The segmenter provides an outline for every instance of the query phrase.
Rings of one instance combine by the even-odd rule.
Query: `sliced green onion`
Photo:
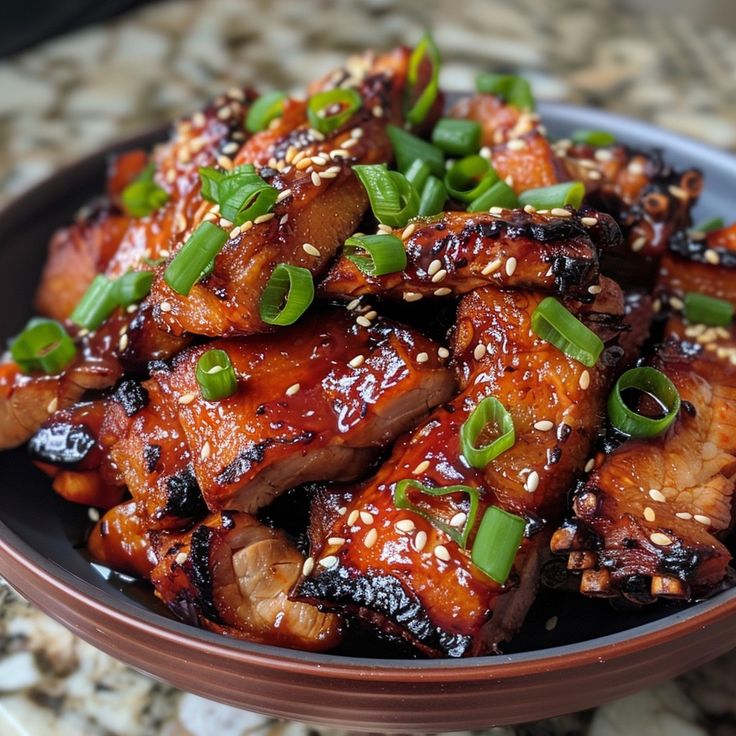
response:
[[[444,176],[445,168],[445,158],[443,152],[438,148],[416,136],[394,125],[388,125],[386,129],[394,151],[397,167],[401,172],[407,172],[415,160],[425,161],[428,165],[432,174],[439,177]]]
[[[498,175],[486,158],[478,155],[472,155],[456,161],[446,173],[444,179],[445,186],[452,197],[460,201],[468,203],[476,199],[498,181]]]
[[[471,120],[448,118],[442,118],[436,124],[432,133],[432,143],[448,154],[454,156],[463,156],[475,153],[479,150],[481,141],[481,127],[479,123]]]
[[[715,218],[712,218],[706,221],[700,223],[691,230],[702,233],[706,233],[721,229],[725,227],[725,223],[723,219],[719,217]]]
[[[428,487],[413,479],[405,479],[398,482],[394,487],[393,496],[394,505],[400,509],[408,509],[428,520],[431,524],[442,531],[462,548],[466,548],[468,537],[474,525],[479,501],[479,494],[477,489],[469,486],[459,485],[440,487]],[[469,508],[463,530],[459,531],[454,527],[412,502],[409,496],[410,489],[414,489],[425,495],[435,497],[456,493],[466,493],[469,498]]]
[[[679,411],[681,402],[678,390],[667,376],[660,371],[650,367],[638,367],[626,371],[617,381],[608,399],[608,414],[611,425],[626,435],[639,438],[655,437],[663,433],[674,421]],[[660,418],[651,418],[638,413],[627,406],[622,396],[622,392],[627,389],[636,389],[654,398],[666,413]]]
[[[228,239],[228,234],[210,222],[203,222],[198,226],[167,267],[164,274],[164,280],[174,291],[182,295],[188,295],[194,285],[200,278],[203,271],[220,251]]]
[[[219,205],[221,216],[237,225],[241,225],[246,222],[269,212],[275,203],[279,192],[259,176],[252,164],[245,164],[225,173],[213,168],[203,167],[199,169],[202,197]]]
[[[693,324],[699,323],[711,326],[725,326],[731,323],[734,313],[734,307],[729,302],[700,293],[690,292],[685,295],[684,302],[684,313],[687,321]]]
[[[102,274],[98,274],[94,279],[74,309],[69,318],[74,323],[90,331],[95,330],[108,318],[118,305],[115,283]]]
[[[150,291],[154,275],[154,271],[138,271],[136,272],[129,272],[118,278],[115,282],[115,296],[117,303],[121,306],[126,307],[130,305],[141,301]]]
[[[417,125],[424,121],[436,99],[439,91],[439,79],[440,57],[439,51],[434,41],[429,33],[425,33],[413,51],[409,61],[407,76],[407,104],[406,117],[408,124]],[[431,66],[429,79],[423,90],[418,93],[417,86],[419,79],[419,71],[426,56]]]
[[[283,114],[284,106],[284,102],[288,96],[284,93],[279,91],[274,91],[263,95],[256,100],[252,105],[246,117],[245,124],[246,130],[252,133],[255,133],[266,129],[273,120],[279,117]]]
[[[363,185],[368,195],[373,213],[381,223],[395,227],[403,227],[409,220],[417,215],[419,204],[418,194],[404,176],[398,172],[388,170],[385,165],[355,165],[353,169]]]
[[[526,79],[513,75],[489,74],[481,74],[476,77],[476,88],[478,92],[495,95],[502,98],[510,105],[522,111],[532,111],[536,108],[530,84]]]
[[[515,430],[513,420],[510,414],[503,405],[494,397],[486,397],[479,402],[462,426],[460,433],[460,440],[463,456],[471,467],[484,468],[494,459],[512,447],[515,442]],[[495,439],[488,444],[478,447],[476,443],[490,425],[498,433]]]
[[[260,303],[260,318],[267,324],[283,326],[294,324],[312,303],[314,296],[314,286],[311,272],[304,268],[281,263],[276,266],[263,292]]]
[[[165,204],[169,198],[168,193],[154,182],[155,166],[151,164],[144,169],[142,173],[123,190],[121,197],[123,207],[128,214],[134,217],[143,217],[151,214]]]
[[[539,337],[555,346],[562,352],[577,361],[589,367],[595,366],[604,347],[603,343],[599,337],[581,322],[554,297],[546,297],[539,304],[533,312],[531,320],[532,331]]]
[[[490,578],[501,585],[505,584],[511,570],[524,534],[526,523],[524,518],[507,512],[496,506],[491,506],[485,511],[475,538],[471,554],[471,561]]]
[[[585,193],[585,188],[582,182],[568,182],[549,186],[531,189],[523,192],[517,197],[521,206],[531,205],[538,210],[547,210],[570,205],[577,210],[580,206]]]
[[[353,236],[345,241],[344,250],[346,257],[356,265],[363,273],[373,276],[379,276],[405,270],[407,263],[407,257],[405,248],[402,240],[394,235],[386,234],[376,234],[374,235],[365,235]]]
[[[50,375],[59,373],[69,364],[76,354],[76,348],[72,340],[62,325],[58,321],[42,318],[36,318],[31,320],[20,334],[10,341],[10,350],[12,358],[25,373],[40,371]]]
[[[415,188],[417,192],[421,192],[430,174],[430,167],[426,162],[419,159],[416,159],[409,167],[405,173],[405,177],[410,184]]]
[[[307,114],[311,126],[323,134],[329,134],[344,125],[360,108],[363,102],[359,93],[353,89],[347,88],[338,88],[317,93],[310,98],[307,105]]]
[[[514,190],[503,181],[499,180],[470,203],[467,208],[467,212],[478,212],[482,211],[486,212],[492,207],[501,207],[505,209],[513,209],[519,207],[519,202]]]
[[[418,211],[417,215],[423,217],[435,215],[443,211],[445,203],[448,197],[448,193],[443,181],[434,176],[429,176],[423,187],[420,198]]]
[[[614,145],[616,139],[614,135],[606,131],[596,130],[575,130],[571,136],[571,140],[576,143],[589,145],[595,147],[602,147]]]
[[[217,401],[233,395],[237,390],[237,377],[228,353],[220,349],[210,349],[203,353],[197,362],[195,374],[202,397],[208,401]]]

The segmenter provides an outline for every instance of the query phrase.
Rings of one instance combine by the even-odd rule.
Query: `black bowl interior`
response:
[[[181,633],[211,639],[213,635],[188,628],[174,621],[145,586],[89,562],[82,545],[91,525],[86,510],[63,501],[53,493],[45,476],[30,464],[23,449],[0,453],[0,473],[3,488],[0,498],[0,533],[15,546],[29,551],[47,569],[109,605]],[[125,142],[98,153],[62,171],[15,202],[0,215],[0,272],[8,276],[0,293],[0,335],[7,337],[17,333],[31,314],[32,296],[52,231],[70,221],[77,209],[102,191],[106,161],[111,153],[133,147],[146,147],[165,135],[162,129]],[[660,603],[639,609],[613,608],[607,601],[587,599],[574,593],[544,589],[530,612],[523,630],[505,650],[510,654],[549,650],[624,632],[631,636],[634,628],[660,620],[659,627],[682,616],[684,605]],[[696,219],[730,214],[729,200],[736,185],[736,157],[644,124],[598,111],[548,103],[540,108],[552,137],[562,137],[577,128],[610,130],[618,139],[639,147],[660,147],[674,165],[700,167],[706,175],[706,189],[696,210]],[[340,654],[367,656],[367,649],[361,637],[356,637]],[[716,600],[690,605],[689,616],[700,606],[711,606],[720,598],[736,595],[734,589],[717,594]],[[227,645],[264,651],[270,649],[232,640]],[[370,647],[371,656],[390,657],[390,652],[374,645]],[[556,627],[548,632],[545,623],[555,615],[558,620]]]

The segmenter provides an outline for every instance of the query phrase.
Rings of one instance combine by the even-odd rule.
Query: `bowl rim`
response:
[[[621,658],[641,649],[650,649],[713,623],[736,612],[736,588],[722,591],[710,598],[651,622],[600,637],[543,649],[462,659],[376,659],[294,650],[226,637],[163,616],[123,598],[111,601],[105,591],[79,577],[61,565],[43,555],[17,535],[0,518],[0,555],[13,563],[30,579],[45,583],[57,594],[73,595],[92,613],[169,644],[212,656],[223,655],[229,660],[262,665],[283,672],[300,673],[306,665],[317,669],[321,677],[352,679],[368,678],[381,682],[406,682],[418,676],[425,682],[446,681],[451,670],[453,679],[460,677],[469,681],[502,675],[506,679],[526,676],[531,661],[541,670],[554,671],[566,668],[571,658],[578,667]],[[675,148],[683,156],[690,155],[736,173],[736,156],[713,146],[635,119],[607,111],[562,103],[541,102],[539,106],[540,115],[581,123],[589,127],[615,126],[650,142],[642,144],[649,147]],[[152,143],[168,129],[168,124],[118,140],[57,170],[43,180],[12,198],[0,211],[0,233],[10,230],[34,208],[34,201],[67,177],[99,163],[101,157],[128,148]]]

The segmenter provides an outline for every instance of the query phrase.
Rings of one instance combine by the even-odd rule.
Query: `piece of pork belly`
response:
[[[538,571],[550,538],[545,521],[559,518],[565,507],[567,489],[584,466],[602,417],[610,376],[622,350],[615,345],[623,312],[623,299],[618,286],[607,280],[600,298],[606,313],[596,313],[594,304],[583,313],[570,302],[570,306],[609,344],[594,367],[587,368],[531,333],[531,316],[542,295],[482,288],[462,298],[453,345],[455,363],[462,391],[454,400],[437,408],[416,430],[400,440],[376,476],[355,489],[345,503],[345,512],[312,538],[312,551],[295,594],[298,598],[351,613],[380,628],[403,637],[426,655],[459,656],[493,651],[520,626],[538,585]],[[480,489],[480,505],[476,523],[490,504],[526,518],[525,536],[507,584],[500,586],[472,563],[469,552],[421,514],[394,506],[393,492],[398,482],[407,478],[433,488],[460,484]],[[516,444],[481,470],[471,469],[463,458],[459,436],[461,426],[481,399],[494,395],[512,415],[516,431]],[[469,506],[465,492],[431,497],[417,493],[411,501],[458,530],[466,525]]]

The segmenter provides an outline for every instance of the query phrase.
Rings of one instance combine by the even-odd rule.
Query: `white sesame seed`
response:
[[[684,309],[684,302],[677,297],[670,297],[669,302],[670,306],[676,310],[680,310]]]
[[[588,227],[592,227],[598,224],[598,219],[594,217],[586,216],[581,218],[581,222],[584,226]]]
[[[534,493],[537,489],[540,481],[539,475],[537,471],[532,471],[528,476],[524,487],[526,491],[530,493]]]
[[[428,353],[424,352],[419,352],[421,353],[417,354],[416,359],[417,363],[424,363],[428,361],[429,357]]]
[[[527,147],[527,145],[525,141],[521,139],[516,139],[508,141],[507,146],[508,149],[514,151],[518,151],[523,149]]]
[[[287,388],[285,392],[287,396],[292,396],[299,392],[300,390],[300,383],[296,383]]]
[[[434,556],[443,561],[450,561],[450,553],[444,545],[436,545],[433,550]]]
[[[312,163],[318,165],[322,166],[326,164],[328,160],[327,158],[320,154],[317,155],[313,156],[312,155],[311,161],[312,159]]]
[[[446,287],[440,287],[433,292],[435,296],[442,297],[450,294],[452,290],[450,288]]]
[[[47,405],[47,413],[52,414],[57,411],[59,406],[59,402],[58,397],[54,397]]]
[[[376,542],[378,537],[378,533],[376,529],[372,527],[365,536],[363,542],[364,546],[369,549],[373,547]]]
[[[275,217],[275,213],[271,212],[259,216],[254,219],[254,224],[261,224],[269,221]]]
[[[427,536],[426,532],[420,530],[415,536],[413,540],[412,545],[417,552],[421,552],[426,545],[427,541]]]
[[[381,223],[380,223],[377,228],[377,233],[380,234],[391,234],[392,232],[392,228],[388,225]]]
[[[311,176],[311,180],[313,184],[313,185],[318,186],[320,185],[322,180],[320,176],[316,172],[312,172]]]
[[[692,514],[688,512],[679,512],[675,514],[678,518],[685,520],[689,520],[693,518]]]
[[[670,185],[668,188],[669,193],[673,196],[679,199],[684,200],[688,200],[689,196],[687,192],[682,188],[678,186],[674,185]]]
[[[431,281],[434,283],[438,283],[445,279],[447,275],[447,270],[444,269],[440,269],[432,276]]]
[[[359,515],[361,520],[364,524],[369,525],[373,524],[374,520],[374,516],[370,512],[366,511],[360,511]]]
[[[302,575],[307,577],[311,573],[314,568],[314,558],[310,557],[307,557],[304,562],[302,568]]]
[[[557,625],[559,620],[557,616],[551,616],[545,623],[545,627],[546,631],[553,631]]]
[[[589,179],[594,180],[598,180],[602,179],[602,175],[600,171],[592,170],[586,173]]]
[[[378,315],[378,313],[374,310],[370,310],[364,314],[365,318],[371,321],[375,319]]]
[[[586,463],[584,467],[584,472],[588,473],[592,471],[595,466],[595,458],[590,458]]]
[[[356,323],[361,326],[367,328],[371,326],[371,321],[364,316],[362,315],[361,315],[356,318]]]
[[[343,141],[341,145],[343,149],[348,149],[353,147],[358,144],[358,140],[354,138],[350,138],[344,141]]]
[[[644,517],[647,521],[652,522],[656,520],[656,515],[654,511],[651,507],[648,506],[644,508],[643,513]]]
[[[415,529],[415,525],[413,521],[409,519],[403,519],[396,522],[394,526],[399,531],[405,533],[412,533]]]
[[[319,178],[322,180],[329,179],[335,179],[340,171],[330,170],[329,169],[318,173]]]
[[[340,546],[344,544],[346,540],[342,537],[329,537],[327,541],[329,545],[336,546]]]
[[[319,564],[324,568],[329,569],[335,567],[338,563],[338,557],[334,555],[329,555],[319,560]]]
[[[650,489],[648,494],[654,501],[659,502],[665,502],[666,498],[663,493],[659,490],[655,489]]]
[[[234,166],[233,161],[229,157],[224,155],[217,156],[217,162],[219,166],[227,170],[231,170]]]
[[[450,353],[448,349],[444,347],[439,347],[438,350],[438,356],[443,359],[445,359],[449,357]]]
[[[540,431],[549,431],[554,428],[554,423],[549,420],[541,420],[534,423],[534,428]]]
[[[312,256],[317,257],[321,256],[321,252],[313,245],[309,243],[303,243],[302,248],[307,254]]]
[[[123,351],[127,348],[129,341],[129,339],[127,333],[121,336],[118,345],[118,349],[121,353]]]
[[[239,236],[241,231],[239,226],[235,226],[229,233],[229,239],[233,239]]]
[[[196,397],[196,393],[190,392],[180,396],[178,399],[178,404],[186,405],[192,402]]]
[[[352,311],[356,309],[360,304],[360,300],[361,299],[357,298],[349,302],[346,307],[347,310]]]
[[[191,119],[192,124],[196,127],[203,127],[206,123],[206,117],[201,111],[194,114]]]
[[[483,157],[483,158],[490,159],[492,155],[492,149],[488,146],[484,146],[479,150],[479,155]]]
[[[427,272],[429,276],[432,276],[442,269],[442,263],[440,259],[435,259],[428,265]]]
[[[409,302],[413,302],[421,300],[423,295],[419,293],[413,292],[404,292],[403,297],[404,301]]]
[[[334,159],[339,158],[346,158],[350,155],[348,151],[342,148],[338,148],[330,151],[330,158]]]
[[[502,261],[500,259],[496,259],[488,264],[482,269],[481,274],[485,276],[489,275],[500,269],[502,265]]]
[[[486,355],[487,349],[485,345],[479,342],[474,349],[473,355],[476,360],[480,360]]]
[[[504,210],[504,208],[497,206],[493,206],[489,208],[489,214],[496,216],[499,216],[503,214]]]
[[[96,523],[100,518],[100,514],[97,508],[89,507],[87,512],[89,520]]]
[[[603,288],[599,285],[592,285],[588,287],[588,292],[592,295],[597,295],[601,293]]]
[[[638,252],[642,250],[646,244],[647,240],[646,236],[640,236],[634,240],[631,244],[631,250],[634,252]]]
[[[179,552],[175,557],[175,561],[178,565],[182,565],[187,561],[188,557],[187,553],[183,552]]]
[[[419,475],[425,472],[429,468],[430,464],[429,460],[424,460],[417,465],[412,472],[415,475]]]
[[[338,515],[344,516],[347,512],[347,508],[344,506],[337,508]]]
[[[233,223],[227,219],[223,217],[221,217],[218,223],[221,228],[225,229],[229,229],[233,227]]]
[[[292,190],[289,188],[282,190],[278,195],[276,199],[276,203],[280,203],[281,202],[287,198],[292,195]]]
[[[453,527],[462,527],[466,523],[467,519],[467,515],[463,512],[458,512],[451,518],[449,524]]]
[[[353,526],[355,524],[359,517],[359,511],[354,509],[350,514],[347,519],[347,523],[349,526]]]
[[[361,366],[364,362],[365,358],[362,354],[360,354],[351,359],[348,364],[352,368],[357,368]]]
[[[401,240],[407,240],[413,234],[416,229],[416,224],[410,222],[403,231],[401,235]]]
[[[556,208],[551,208],[550,213],[551,215],[559,217],[571,217],[572,213],[568,210],[563,208]]]
[[[612,152],[608,150],[604,149],[597,149],[594,154],[595,157],[598,161],[605,162],[612,160],[613,156]]]
[[[693,519],[697,522],[707,526],[711,525],[711,518],[705,515],[701,514],[694,514]]]
[[[589,371],[586,368],[581,374],[579,378],[579,386],[582,390],[586,390],[589,388],[591,379]]]
[[[644,173],[644,166],[640,161],[634,160],[629,163],[627,168],[630,173],[634,175],[640,175]]]
[[[506,262],[505,266],[505,270],[507,274],[507,276],[511,277],[515,271],[517,266],[517,259],[514,257],[510,257]]]
[[[211,212],[209,212],[204,215],[203,220],[205,222],[212,222],[216,219],[217,219],[215,214]]]
[[[523,207],[525,212],[529,214],[533,214],[536,213],[536,209],[533,205],[529,204],[528,204]]]
[[[319,141],[323,141],[325,140],[325,136],[319,131],[315,129],[311,128],[309,130],[309,134],[312,139]]]
[[[364,134],[364,132],[362,128],[357,127],[351,130],[351,137],[357,139],[361,138]]]
[[[664,534],[660,532],[656,532],[651,534],[649,538],[655,544],[661,546],[667,546],[673,543],[672,542],[671,538]]]
[[[707,249],[704,253],[704,257],[707,263],[714,265],[718,265],[720,261],[720,256],[715,250],[711,249]]]
[[[210,456],[211,450],[209,441],[205,441],[200,452],[200,460],[206,460]]]

